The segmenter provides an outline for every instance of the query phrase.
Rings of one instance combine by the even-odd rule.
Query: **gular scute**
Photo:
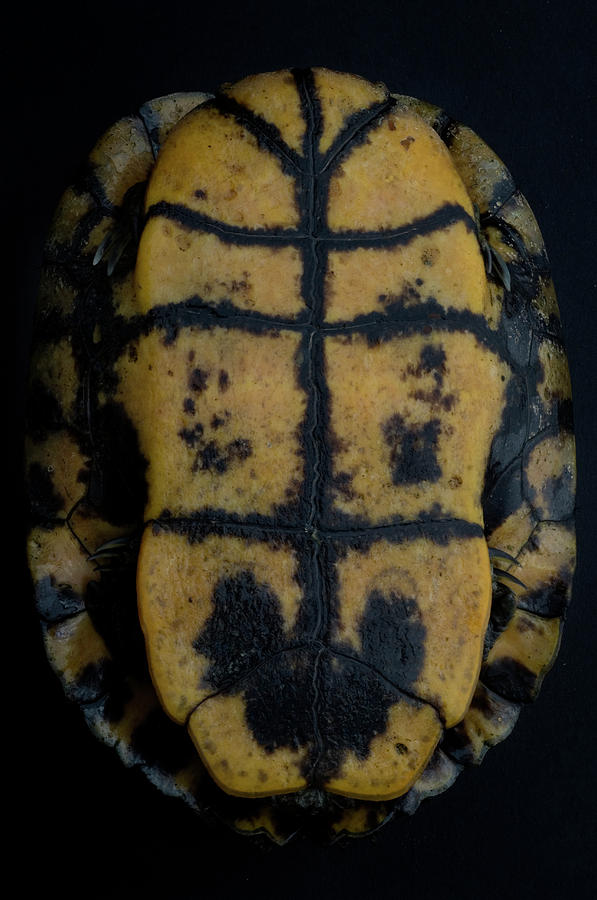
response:
[[[521,704],[533,698],[556,654],[573,575],[575,470],[570,381],[547,259],[536,220],[503,164],[475,134],[432,106],[350,75],[319,68],[258,74],[222,88],[218,95],[178,94],[151,102],[109,131],[93,153],[84,183],[66,192],[47,246],[39,334],[31,380],[27,460],[32,526],[28,551],[49,656],[68,693],[84,705],[92,728],[165,790],[247,832],[264,831],[279,842],[317,818],[334,834],[362,834],[450,786],[464,762],[476,762],[512,729]]]

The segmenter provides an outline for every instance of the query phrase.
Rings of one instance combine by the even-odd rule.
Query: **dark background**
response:
[[[76,709],[67,704],[45,661],[31,601],[22,548],[22,496],[17,502],[17,545],[4,556],[7,575],[18,560],[20,579],[5,586],[4,644],[14,660],[3,694],[6,792],[16,797],[4,819],[15,842],[14,865],[20,895],[37,889],[71,898],[207,898],[260,893],[265,898],[402,896],[460,898],[593,897],[597,878],[597,808],[595,643],[597,639],[594,511],[597,501],[594,450],[597,434],[595,189],[597,16],[593,2],[450,2],[289,3],[103,2],[73,10],[61,3],[19,9],[4,41],[16,51],[3,88],[7,101],[5,220],[10,227],[5,304],[17,315],[6,340],[17,352],[4,402],[15,396],[14,433],[16,460],[8,487],[20,484],[20,435],[29,333],[44,236],[58,198],[103,130],[146,100],[175,91],[214,89],[247,74],[291,66],[324,65],[386,82],[391,90],[428,99],[477,131],[506,162],[540,222],[552,264],[568,348],[574,389],[579,478],[578,512],[579,560],[574,596],[557,661],[533,707],[525,709],[510,739],[490,752],[480,768],[465,772],[444,796],[424,802],[414,818],[395,821],[373,838],[327,848],[300,841],[261,852],[248,839],[210,834],[191,812],[160,794],[88,733]]]

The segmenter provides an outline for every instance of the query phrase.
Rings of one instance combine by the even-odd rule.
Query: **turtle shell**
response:
[[[353,76],[320,68],[255,75],[210,96],[184,93],[153,101],[109,130],[92,152],[87,171],[61,200],[46,248],[31,378],[26,458],[31,510],[29,560],[50,663],[98,736],[166,792],[246,833],[264,832],[280,843],[304,826],[334,835],[368,833],[399,811],[413,813],[422,799],[450,787],[464,763],[476,763],[511,731],[522,705],[533,699],[556,654],[576,560],[573,518],[575,466],[569,377],[547,257],[534,215],[501,161],[476,135],[437,108]]]

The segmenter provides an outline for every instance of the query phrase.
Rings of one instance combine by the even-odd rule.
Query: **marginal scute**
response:
[[[105,693],[112,678],[111,658],[103,640],[94,627],[87,613],[82,612],[45,628],[44,641],[49,661],[53,669],[59,676],[67,696],[75,701],[87,703],[95,700]]]
[[[435,751],[424,770],[408,792],[402,799],[400,806],[401,811],[410,815],[416,811],[423,800],[438,795],[450,787],[460,773],[462,766],[455,762],[438,747]]]
[[[103,188],[105,199],[114,206],[120,206],[129,187],[134,184],[146,181],[153,165],[154,159],[146,129],[142,121],[137,116],[130,116],[122,119],[109,129],[96,145],[89,158],[93,171]]]
[[[85,592],[89,581],[99,577],[93,566],[88,560],[88,554],[74,535],[66,523],[61,523],[49,528],[34,527],[29,534],[27,547],[29,564],[39,601],[40,595],[45,609],[48,602],[47,587],[51,586],[54,590],[77,598],[76,608],[82,609]],[[45,615],[41,612],[45,619],[62,618],[61,615]]]
[[[43,442],[26,441],[26,451],[28,463],[27,480],[33,514],[38,520],[51,519],[66,516],[78,501],[84,496],[86,488],[81,476],[85,469],[87,457],[83,455],[77,443],[66,429],[51,433]]]
[[[528,702],[537,695],[544,677],[556,656],[559,647],[562,623],[559,618],[543,618],[522,610],[517,610],[507,628],[498,638],[490,651],[481,671],[481,681],[500,696],[517,703]]]
[[[525,467],[525,475],[527,483],[527,492],[536,516],[540,521],[547,520],[559,521],[569,519],[574,512],[576,485],[575,442],[572,434],[561,432],[555,435],[547,435],[541,440],[534,443],[528,454]]]
[[[489,748],[504,740],[510,733],[517,721],[520,710],[520,705],[506,700],[487,688],[483,683],[479,682],[477,686],[469,709],[461,722],[447,732],[441,745],[450,758],[461,764],[466,763],[480,764]]]
[[[509,568],[525,584],[525,589],[516,593],[518,606],[538,615],[549,617],[563,616],[570,600],[572,581],[576,558],[576,546],[572,520],[564,522],[542,522],[537,525],[529,539],[517,558],[518,566]]]
[[[156,156],[171,130],[184,116],[210,99],[212,95],[204,92],[179,92],[157,98],[146,103],[140,108],[139,113],[147,131],[153,151]]]
[[[468,126],[458,125],[452,127],[449,132],[449,147],[452,158],[472,200],[482,214],[499,209],[515,190],[515,185],[508,170],[496,154]]]

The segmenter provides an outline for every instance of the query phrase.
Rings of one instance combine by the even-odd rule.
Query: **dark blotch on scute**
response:
[[[532,613],[550,618],[563,616],[570,601],[570,589],[572,578],[569,569],[564,569],[548,583],[524,595],[518,603],[521,608]]]
[[[211,660],[204,683],[214,691],[244,695],[246,722],[257,742],[269,753],[281,748],[310,748],[304,768],[310,785],[318,787],[339,768],[347,751],[354,752],[360,760],[368,757],[372,738],[386,729],[389,707],[401,699],[400,688],[408,690],[420,673],[424,658],[425,629],[415,600],[392,593],[387,597],[376,591],[369,596],[360,628],[362,652],[358,653],[350,646],[324,647],[318,642],[310,642],[309,646],[297,647],[285,635],[279,600],[267,584],[257,582],[252,572],[248,570],[218,582],[213,597],[214,611],[193,643],[194,650]]]
[[[484,684],[500,696],[517,703],[531,702],[534,698],[537,690],[537,676],[514,658],[505,657],[499,659],[494,662],[483,667],[481,677]]]
[[[382,425],[382,431],[385,442],[390,448],[390,461],[392,472],[392,480],[395,485],[417,483],[423,481],[436,482],[441,476],[441,469],[437,460],[436,453],[441,426],[439,419],[433,419],[421,425],[407,426],[405,419],[397,412]]]
[[[443,385],[443,377],[446,371],[446,354],[443,348],[431,344],[427,344],[421,350],[419,367],[420,373],[428,374],[432,374],[439,386]]]
[[[196,367],[189,375],[188,383],[189,389],[200,394],[206,389],[209,372]]]
[[[567,519],[574,515],[575,499],[575,486],[573,474],[570,469],[566,469],[556,476],[547,478],[543,484],[540,497],[528,482],[525,476],[525,485],[527,498],[535,508],[536,515],[539,520],[560,521]]]
[[[214,611],[193,643],[194,650],[212,661],[205,677],[206,684],[215,690],[220,690],[230,686],[260,662],[277,653],[285,646],[283,631],[284,626],[279,600],[267,584],[256,582],[254,575],[249,569],[233,577],[225,578],[218,582],[213,595]]]
[[[359,629],[362,647],[361,657],[397,687],[408,690],[418,677],[424,663],[426,630],[421,621],[420,611],[414,598],[406,598],[392,591],[387,597],[379,591],[373,591],[368,597],[365,610]]]
[[[115,675],[113,662],[108,658],[103,658],[85,666],[74,681],[65,685],[65,693],[69,699],[79,704],[85,704],[94,701],[109,690],[111,685],[117,680]]]
[[[318,705],[318,725],[322,746],[314,776],[316,783],[322,783],[338,770],[347,751],[351,751],[363,761],[369,755],[371,741],[375,736],[384,732],[387,726],[388,708],[399,700],[399,695],[372,670],[354,660],[332,656],[327,652],[320,661],[320,699]]]
[[[49,623],[58,622],[84,610],[83,598],[74,591],[70,585],[56,585],[53,576],[47,575],[38,581],[35,586],[35,600],[37,609],[40,616]]]

